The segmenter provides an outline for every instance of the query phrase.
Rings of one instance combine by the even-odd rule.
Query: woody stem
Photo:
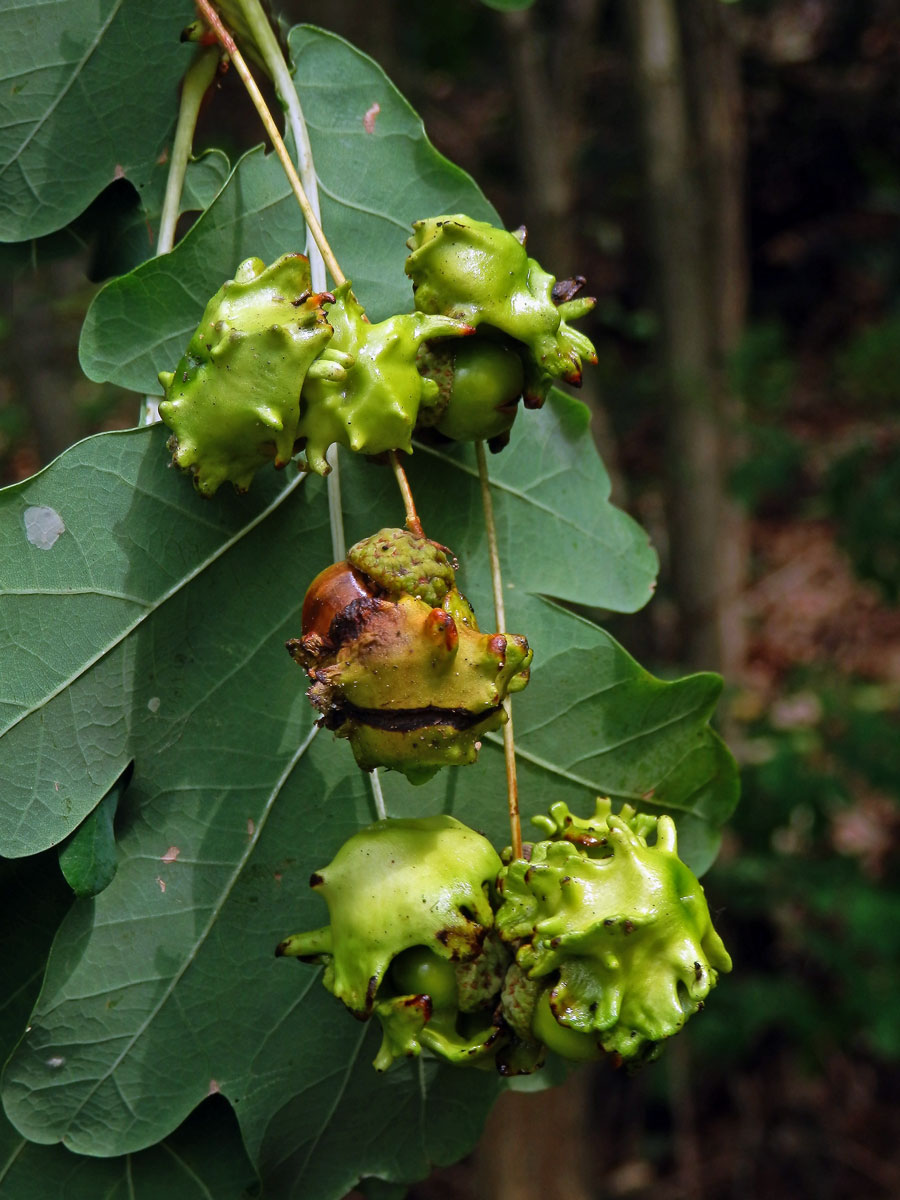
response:
[[[500,560],[492,498],[484,445],[484,441],[477,441],[475,445],[488,545],[497,632],[506,633],[506,624]],[[514,734],[510,699],[506,697],[504,704],[507,720],[503,727],[503,738],[507,785],[507,795],[513,859],[522,857],[522,844]]]

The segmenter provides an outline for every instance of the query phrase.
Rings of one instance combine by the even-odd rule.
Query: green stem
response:
[[[202,50],[195,58],[186,72],[183,80],[178,117],[169,163],[169,168],[156,245],[156,256],[168,253],[174,246],[176,224],[178,219],[186,169],[191,155],[194,133],[202,100],[215,77],[220,57],[219,47],[210,47]]]
[[[488,545],[496,623],[498,633],[506,633],[506,622],[500,559],[495,520],[485,450],[483,441],[477,441],[475,445]],[[517,859],[522,857],[521,822],[519,812],[517,774],[513,725],[510,698],[503,701],[507,720],[503,727],[503,738],[507,783],[507,794],[513,858]]]
[[[246,22],[246,30],[273,81],[278,96],[285,108],[297,155],[297,171],[271,116],[234,42],[221,25],[210,19],[206,0],[198,0],[198,7],[230,54],[270,137],[302,210],[306,224],[306,251],[310,265],[311,286],[315,292],[325,292],[327,287],[326,265],[337,285],[344,282],[344,276],[322,230],[317,179],[308,130],[292,75],[260,0],[235,0],[234,6]],[[343,522],[338,446],[334,445],[327,454],[330,469],[326,483],[333,557],[337,562],[347,554]],[[386,811],[377,769],[369,775],[377,818],[385,819]]]
[[[196,55],[186,72],[182,84],[177,122],[169,162],[169,166],[154,255],[159,256],[169,253],[173,249],[187,165],[190,159],[198,114],[204,96],[215,77],[221,53],[217,47],[205,48]],[[140,425],[149,425],[159,421],[159,396],[144,396],[141,408]]]

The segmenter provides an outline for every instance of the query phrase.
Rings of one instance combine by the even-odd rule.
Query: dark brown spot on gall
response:
[[[366,991],[365,1006],[365,1012],[363,1019],[370,1013],[374,1002],[374,998],[378,988],[379,981],[377,976],[374,975],[369,979]]]
[[[309,887],[314,888],[321,886],[324,882],[324,877],[318,873],[311,873],[309,881]]]
[[[417,1009],[421,1012],[426,1023],[431,1019],[433,1006],[431,998],[427,993],[409,997],[404,1002],[404,1007],[412,1009]]]

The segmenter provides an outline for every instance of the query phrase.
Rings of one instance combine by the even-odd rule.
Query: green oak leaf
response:
[[[96,279],[131,270],[155,251],[167,173],[167,163],[153,164],[147,183],[139,188],[118,181],[110,185],[77,217],[63,228],[41,237],[18,242],[0,244],[0,266],[11,271],[30,270],[37,264],[83,252],[85,245],[90,247],[89,277]],[[227,155],[213,148],[188,162],[179,208],[180,214],[204,210],[211,203],[230,173]]]
[[[40,236],[69,224],[113,179],[127,178],[140,188],[167,147],[175,121],[177,84],[193,54],[193,47],[179,44],[179,32],[193,17],[189,0],[61,0],[55,4],[4,5],[0,11],[0,235],[0,241],[17,241]]]
[[[234,1115],[222,1099],[204,1102],[179,1129],[157,1146],[137,1154],[104,1159],[80,1157],[60,1146],[38,1145],[23,1138],[0,1109],[0,1194],[7,1200],[96,1200],[100,1197],[142,1200],[155,1200],[166,1194],[185,1200],[247,1200],[256,1193],[255,1174],[242,1147]],[[17,915],[0,926],[0,959],[4,964],[4,992],[0,1000],[0,1063],[6,1059],[27,1026],[28,1016],[37,997],[53,935],[73,899],[59,872],[53,851],[26,859],[0,860],[0,910]]]
[[[248,537],[298,484],[298,477],[268,472],[245,500],[227,493],[213,506],[198,501],[188,480],[175,478],[166,468],[165,431],[159,427],[150,434],[101,435],[78,444],[36,477],[0,491],[0,654],[4,662],[0,690],[0,852],[11,857],[36,852],[69,836],[141,751],[142,730],[154,741],[170,739],[178,745],[188,713],[176,716],[162,704],[163,676],[183,695],[189,694],[194,657],[189,616],[194,582],[222,570],[231,551],[239,548],[240,570],[252,582],[263,543]],[[244,632],[253,626],[253,601],[232,586],[236,577],[225,572],[219,583],[234,598],[231,604],[211,603],[210,627],[239,654],[248,653],[259,635]],[[148,664],[137,651],[149,639],[160,651]],[[155,722],[135,722],[133,714],[139,704]]]

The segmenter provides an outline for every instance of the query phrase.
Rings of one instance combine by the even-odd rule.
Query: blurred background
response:
[[[417,108],[436,146],[475,175],[509,227],[528,225],[530,250],[558,277],[584,274],[598,307],[585,324],[601,359],[582,389],[617,500],[647,527],[663,559],[659,593],[644,614],[601,620],[644,665],[665,678],[696,669],[720,669],[727,685],[717,721],[743,766],[743,799],[704,886],[736,969],[656,1065],[632,1077],[601,1064],[548,1093],[504,1095],[476,1155],[414,1187],[409,1200],[751,1199],[863,1200],[900,1197],[900,606],[900,4],[893,0],[540,0],[529,10],[501,13],[474,1],[331,0],[326,15],[294,0],[278,7],[288,24],[314,17],[374,55]],[[138,398],[83,380],[77,368],[77,335],[90,297],[112,267],[104,197],[74,229],[0,257],[6,279],[0,323],[0,482],[23,479],[82,435],[135,423]],[[238,87],[227,77],[200,136],[236,151],[261,140]]]

